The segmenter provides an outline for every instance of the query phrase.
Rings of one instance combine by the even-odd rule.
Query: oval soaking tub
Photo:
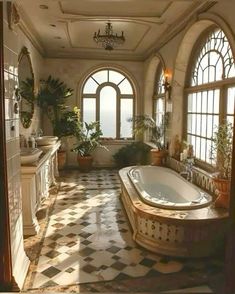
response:
[[[127,167],[120,170],[119,174],[121,182],[121,199],[129,219],[133,232],[133,239],[140,245],[154,252],[170,256],[189,257],[203,257],[213,255],[223,243],[228,223],[228,211],[221,209],[216,209],[211,202],[211,196],[185,180],[172,170],[163,167],[149,166],[143,166],[139,167]]]
[[[204,207],[210,204],[212,200],[211,196],[190,183],[181,177],[180,175],[168,168],[153,166],[138,166],[130,169],[128,173],[130,179],[139,194],[140,198],[145,202],[151,205],[162,208],[173,209],[180,209],[185,210],[199,208]]]

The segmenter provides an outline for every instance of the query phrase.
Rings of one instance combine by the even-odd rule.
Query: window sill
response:
[[[131,139],[101,139],[100,142],[103,145],[123,145],[130,144],[135,142],[135,140]]]

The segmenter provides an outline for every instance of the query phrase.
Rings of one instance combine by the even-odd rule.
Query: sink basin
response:
[[[44,136],[36,138],[37,145],[40,146],[53,145],[58,141],[58,137],[56,136]]]
[[[23,165],[27,165],[35,163],[39,158],[43,151],[36,148],[32,148],[30,149],[22,149],[20,153],[21,159],[21,164]]]

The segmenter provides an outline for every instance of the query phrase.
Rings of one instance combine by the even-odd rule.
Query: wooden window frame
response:
[[[115,90],[117,94],[116,115],[116,137],[112,139],[114,140],[133,140],[134,138],[134,134],[130,137],[126,138],[122,138],[120,135],[121,125],[121,107],[120,107],[122,98],[123,99],[132,99],[133,101],[133,107],[132,112],[134,118],[135,112],[135,93],[133,85],[129,78],[122,72],[119,71],[113,68],[104,68],[97,71],[96,71],[89,75],[84,84],[82,89],[81,108],[81,117],[83,120],[83,99],[86,98],[91,98],[96,99],[96,109],[95,113],[96,121],[100,121],[100,93],[103,88],[107,86],[110,86],[115,89]],[[83,92],[84,86],[85,88],[86,83],[91,77],[97,84],[97,86],[96,93],[91,94],[85,93]],[[121,94],[121,92],[118,86],[126,79],[129,82],[132,88],[132,90],[133,94]],[[101,84],[93,78],[93,75],[100,71],[104,71],[102,70],[106,70],[108,71],[107,75],[108,79],[108,81],[101,83]],[[114,71],[121,74],[124,78],[119,82],[116,84],[112,82],[109,81],[109,71]],[[100,137],[105,140],[107,138],[105,137]]]
[[[183,136],[187,142],[188,128],[188,120],[187,118],[189,113],[188,110],[188,98],[189,94],[212,90],[219,89],[220,93],[219,112],[218,117],[219,115],[219,123],[226,119],[227,113],[226,115],[227,107],[227,88],[235,86],[235,77],[225,78],[223,73],[222,80],[191,86],[191,84],[194,78],[193,71],[194,70],[198,60],[198,56],[203,48],[205,42],[210,34],[215,30],[220,28],[215,26],[211,26],[208,30],[206,30],[202,36],[198,41],[195,46],[196,49],[193,50],[191,56],[191,60],[193,60],[191,67],[188,68],[187,75],[188,76],[187,83],[185,83],[189,86],[185,88],[184,95],[184,122],[187,122],[183,126]],[[210,172],[214,172],[214,166],[205,161],[203,161],[196,157],[196,164],[206,170]],[[210,113],[211,116],[215,113]]]

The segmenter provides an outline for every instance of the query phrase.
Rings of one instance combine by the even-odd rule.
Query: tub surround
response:
[[[151,206],[142,202],[136,190],[130,181],[128,173],[131,168],[130,166],[119,171],[122,187],[121,198],[130,221],[133,231],[133,239],[142,246],[154,252],[172,256],[187,257],[199,257],[208,256],[214,253],[216,249],[214,244],[219,244],[223,239],[228,218],[228,213],[224,210],[214,209],[213,205],[202,208],[191,210],[176,210],[164,209]]]
[[[58,142],[44,153],[34,165],[22,165],[21,168],[22,194],[23,223],[23,231],[24,235],[33,235],[37,234],[39,230],[39,226],[38,221],[36,216],[36,212],[40,209],[41,202],[49,196],[49,187],[56,184],[55,178],[58,174],[57,161],[57,151],[60,146],[60,142]]]
[[[192,168],[192,181],[193,183],[213,196],[215,195],[215,187],[213,181],[212,174],[198,167],[194,166]],[[166,164],[166,166],[175,171],[179,173],[185,170],[185,164],[171,157],[167,157]]]

